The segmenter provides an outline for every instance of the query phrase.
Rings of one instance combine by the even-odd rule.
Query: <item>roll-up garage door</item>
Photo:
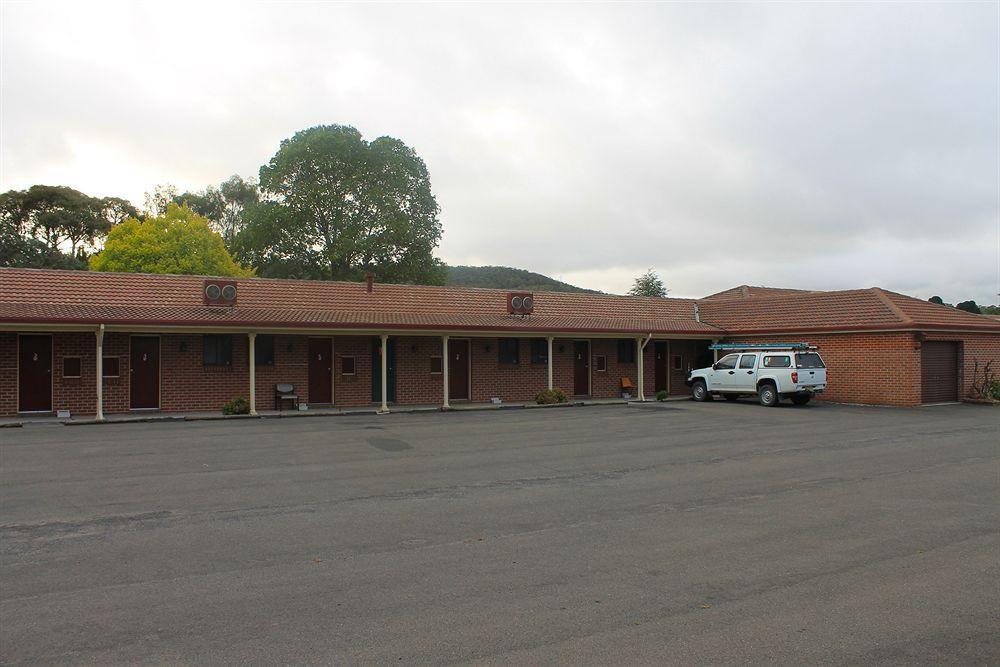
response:
[[[926,341],[921,344],[922,370],[922,403],[934,403],[953,402],[959,400],[958,382],[958,344],[954,342]]]

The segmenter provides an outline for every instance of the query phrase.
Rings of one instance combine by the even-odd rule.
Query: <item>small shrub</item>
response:
[[[564,391],[559,388],[553,388],[553,389],[540,392],[536,398],[536,402],[541,405],[562,403],[566,403],[568,399]]]
[[[656,393],[656,400],[660,402],[666,401],[668,397],[668,394],[666,390],[661,390]]]
[[[222,411],[224,415],[236,415],[249,414],[250,410],[247,399],[240,397],[232,399],[223,406]]]
[[[1000,401],[1000,380],[994,379],[990,385],[987,390],[987,396],[992,399],[996,401]]]

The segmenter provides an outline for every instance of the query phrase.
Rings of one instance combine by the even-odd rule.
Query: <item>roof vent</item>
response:
[[[523,315],[530,315],[533,311],[534,302],[533,301],[533,293],[515,292],[507,293],[507,310],[508,314]]]
[[[237,293],[237,285],[235,281],[221,280],[206,280],[203,289],[204,304],[210,306],[227,306],[231,307],[236,305]]]

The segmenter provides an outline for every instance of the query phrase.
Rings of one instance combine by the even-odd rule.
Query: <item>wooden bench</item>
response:
[[[294,385],[290,383],[280,383],[275,385],[275,409],[281,412],[281,406],[284,401],[291,401],[294,409],[299,409],[299,398],[295,393]]]

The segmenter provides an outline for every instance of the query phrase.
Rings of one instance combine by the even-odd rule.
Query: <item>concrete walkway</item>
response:
[[[224,415],[219,412],[170,412],[146,411],[106,415],[104,422],[99,422],[91,415],[79,415],[68,418],[61,418],[51,415],[28,416],[0,419],[0,428],[19,427],[29,424],[70,425],[88,425],[104,423],[131,423],[161,421],[201,421],[235,419],[273,419],[357,415],[378,415],[378,405],[364,407],[339,408],[333,407],[321,407],[302,410],[262,410],[256,415]],[[438,405],[420,405],[390,406],[389,413],[451,412],[515,409],[541,409],[579,407],[602,405],[619,405],[627,407],[655,408],[663,406],[664,402],[615,399],[584,399],[561,404],[539,405],[533,402],[513,402],[496,404],[485,402],[467,402],[453,403],[447,410]],[[688,396],[673,396],[667,402],[690,400]]]

